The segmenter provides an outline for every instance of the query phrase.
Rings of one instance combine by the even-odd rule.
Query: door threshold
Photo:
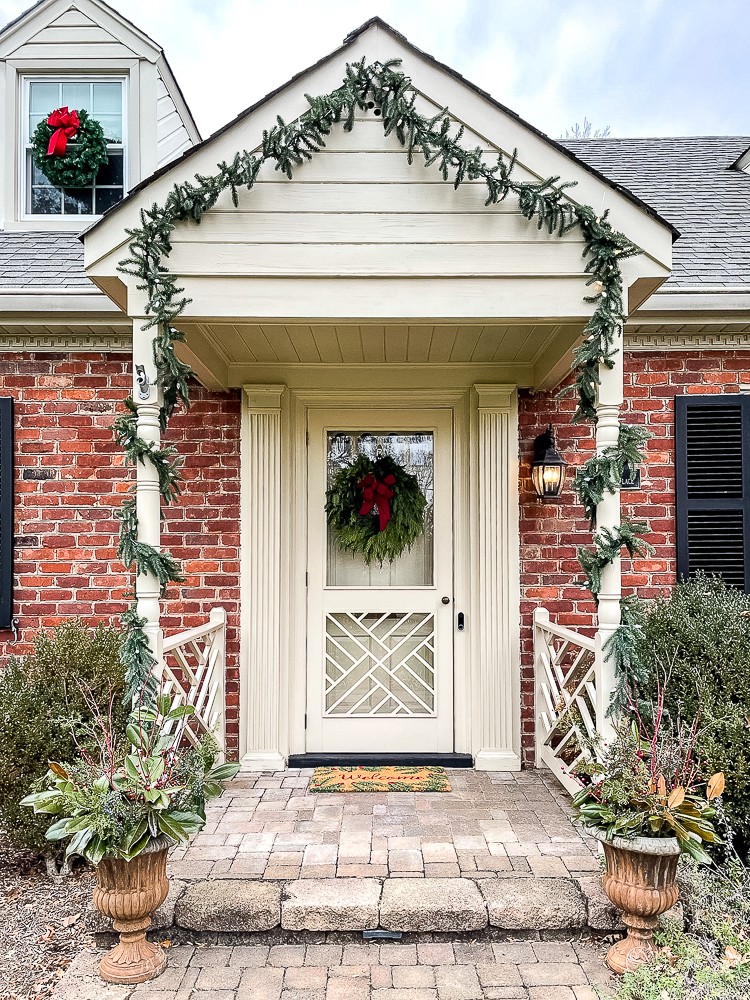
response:
[[[471,754],[463,753],[304,753],[290,755],[288,759],[288,768],[377,766],[438,766],[454,768],[473,768],[473,758]]]

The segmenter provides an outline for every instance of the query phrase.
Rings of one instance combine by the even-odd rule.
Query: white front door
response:
[[[308,605],[307,680],[307,751],[339,753],[453,752],[453,634],[452,411],[448,409],[310,409],[308,421]],[[427,499],[424,535],[392,563],[366,565],[362,558],[340,550],[325,515],[326,491],[337,471],[361,453],[389,455],[416,476]]]

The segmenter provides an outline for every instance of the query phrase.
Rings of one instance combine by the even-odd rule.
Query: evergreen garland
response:
[[[90,186],[100,169],[108,160],[107,141],[102,127],[98,121],[89,117],[88,113],[83,109],[78,112],[79,126],[75,136],[68,142],[65,152],[62,156],[48,155],[49,141],[57,129],[48,123],[47,118],[43,119],[36,127],[31,139],[32,155],[36,167],[58,188],[80,188]]]
[[[646,687],[649,679],[648,672],[641,661],[638,651],[638,631],[642,629],[645,618],[644,605],[635,597],[623,597],[620,602],[621,612],[621,624],[611,635],[603,646],[604,655],[613,659],[615,670],[615,686],[612,692],[606,716],[615,718],[629,711],[634,701],[638,706],[640,712],[649,707],[640,700],[635,692]]]
[[[274,127],[264,132],[259,152],[239,151],[230,162],[219,162],[216,173],[175,185],[163,204],[140,211],[140,226],[129,230],[129,255],[117,269],[138,279],[138,289],[146,292],[148,320],[143,329],[156,327],[153,348],[158,380],[164,398],[159,417],[163,433],[177,405],[189,406],[189,367],[176,357],[173,343],[185,339],[173,324],[189,301],[163,262],[172,249],[171,236],[177,222],[188,220],[198,223],[226,190],[237,207],[240,188],[252,189],[264,163],[270,161],[291,180],[294,170],[321,150],[334,124],[343,122],[345,132],[353,129],[356,112],[377,105],[386,135],[393,133],[406,151],[409,164],[420,154],[426,167],[435,163],[446,181],[452,176],[455,189],[465,181],[484,181],[489,206],[514,194],[525,219],[536,220],[538,228],[561,236],[577,227],[583,236],[587,286],[594,290],[584,300],[596,306],[584,332],[584,342],[574,351],[575,382],[568,390],[577,393],[578,405],[572,421],[596,420],[596,398],[600,366],[613,367],[615,335],[624,318],[621,261],[642,251],[589,206],[570,203],[563,192],[571,186],[553,175],[537,183],[513,179],[516,153],[506,160],[501,153],[494,164],[485,164],[481,148],[462,148],[463,126],[456,126],[445,108],[429,119],[416,109],[417,92],[410,79],[398,69],[399,60],[366,65],[365,59],[347,65],[343,84],[326,96],[305,96],[310,107],[291,124],[278,117]],[[135,562],[138,573],[154,572],[163,587],[182,578],[172,557],[138,541],[135,502],[131,497],[123,504],[119,550],[129,567]],[[117,433],[132,462],[148,460],[157,465],[162,496],[168,504],[176,497],[179,466],[171,450],[155,448],[139,441],[126,413],[117,420]],[[647,544],[633,537],[642,529],[626,524],[598,540],[595,552],[581,558],[596,597],[601,570],[626,545],[631,553]],[[150,652],[139,620],[130,616],[123,660],[134,677],[141,674]],[[591,467],[590,489],[582,488],[589,501],[610,485],[614,466]]]
[[[654,547],[638,536],[648,533],[650,529],[647,523],[642,521],[634,522],[624,521],[619,526],[612,529],[604,527],[593,536],[594,550],[581,547],[577,549],[578,560],[584,571],[587,581],[586,585],[596,600],[601,590],[601,571],[619,556],[622,548],[625,547],[630,557],[655,552]]]
[[[390,457],[384,456],[373,461],[361,454],[351,465],[343,468],[336,474],[331,488],[327,491],[325,508],[328,522],[335,532],[338,544],[343,550],[362,555],[366,563],[392,561],[412,546],[415,540],[424,533],[424,512],[427,502],[416,478]],[[364,515],[359,512],[363,506],[363,495],[359,483],[369,475],[373,475],[380,484],[392,477],[395,481],[391,487],[394,496],[388,501],[391,516],[384,529],[380,531],[379,516],[373,511]]]
[[[606,491],[613,494],[620,486],[625,465],[633,468],[646,459],[641,450],[652,436],[644,427],[637,425],[620,424],[617,446],[608,447],[599,455],[594,456],[577,469],[573,484],[590,522],[590,529],[594,529],[596,522],[596,507],[603,499]]]

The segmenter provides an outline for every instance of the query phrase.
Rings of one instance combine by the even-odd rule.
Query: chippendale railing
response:
[[[205,732],[212,732],[223,754],[225,747],[225,692],[226,612],[222,607],[211,610],[208,623],[170,637],[165,637],[163,644],[163,667],[162,692],[171,696],[173,706],[187,704],[194,708],[194,713],[185,720],[184,736],[195,745]]]
[[[553,772],[572,795],[582,787],[570,774],[581,754],[583,740],[601,728],[602,720],[597,720],[597,677],[601,677],[601,670],[597,668],[597,641],[551,622],[547,609],[537,608],[534,613],[534,644],[537,726],[537,755]]]

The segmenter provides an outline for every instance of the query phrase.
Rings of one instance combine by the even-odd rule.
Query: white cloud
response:
[[[344,35],[377,12],[416,45],[445,62],[554,138],[585,116],[597,126],[611,125],[613,135],[750,132],[743,99],[746,55],[750,38],[750,9],[745,0],[649,0],[593,4],[588,0],[383,0],[376,5],[367,0],[110,0],[113,6],[162,44],[203,133],[207,135],[289,78],[340,45]],[[29,0],[0,0],[0,21],[14,19]]]

